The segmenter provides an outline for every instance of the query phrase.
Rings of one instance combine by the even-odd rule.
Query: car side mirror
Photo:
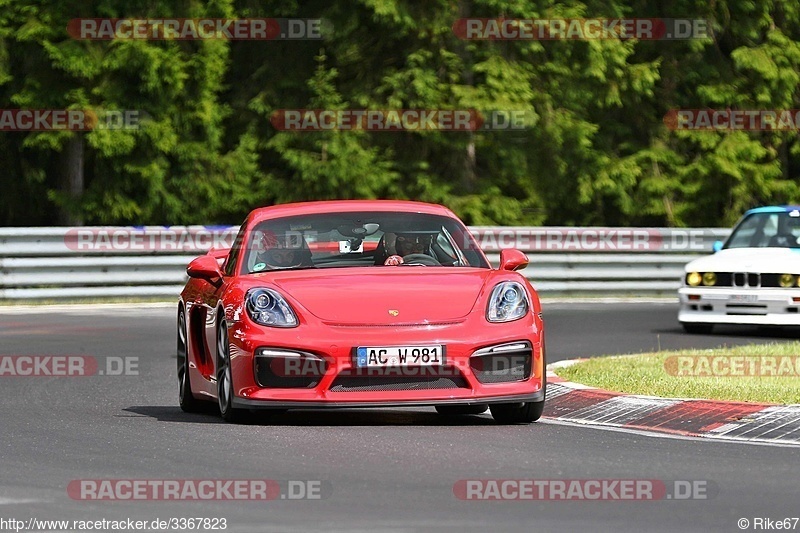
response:
[[[724,242],[718,240],[713,243],[712,248],[713,252],[715,253],[721,250],[723,246]]]
[[[516,249],[502,249],[500,255],[500,263],[499,270],[514,271],[519,270],[526,267],[529,263],[527,256],[522,252]]]
[[[208,250],[207,254],[215,258],[220,268],[224,268],[223,267],[230,254],[231,250],[230,248],[215,248],[213,247]]]
[[[217,260],[213,255],[204,255],[192,260],[187,267],[187,274],[192,278],[203,279],[209,282],[213,283],[223,277],[223,275]]]

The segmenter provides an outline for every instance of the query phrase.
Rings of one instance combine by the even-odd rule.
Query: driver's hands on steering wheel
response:
[[[391,255],[384,261],[384,265],[393,266],[395,266],[400,265],[404,263],[403,257],[399,255]]]

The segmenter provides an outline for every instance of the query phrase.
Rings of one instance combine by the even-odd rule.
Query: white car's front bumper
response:
[[[718,287],[713,288],[685,286],[679,289],[680,308],[678,318],[681,323],[735,324],[800,326],[800,289],[732,287],[728,288]]]

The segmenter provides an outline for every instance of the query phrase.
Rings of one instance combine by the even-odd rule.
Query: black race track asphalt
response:
[[[138,358],[138,375],[74,377],[0,377],[0,530],[6,520],[50,519],[69,520],[145,520],[198,517],[226,519],[227,531],[489,531],[667,531],[741,531],[736,522],[749,519],[748,531],[761,522],[800,516],[800,449],[650,436],[542,421],[528,426],[497,426],[488,414],[454,419],[440,418],[432,408],[291,412],[254,425],[229,425],[212,414],[186,415],[177,407],[175,369],[175,314],[173,308],[156,308],[13,311],[0,309],[0,355],[90,355],[105,363],[110,358]],[[720,328],[717,335],[685,335],[676,323],[676,303],[578,303],[544,301],[549,362],[573,357],[688,347],[708,347],[796,338],[797,332]],[[695,481],[708,488],[707,499],[642,501],[467,501],[456,498],[453,488],[459,481],[482,479],[568,480],[615,479],[655,480],[672,488],[674,480]],[[87,501],[70,498],[69,482],[114,479],[162,480],[203,479],[221,480],[260,479],[277,480],[285,497],[289,481],[320,481],[322,499],[258,501]]]

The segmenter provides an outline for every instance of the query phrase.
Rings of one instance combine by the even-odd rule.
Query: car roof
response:
[[[313,214],[319,214],[327,212],[357,212],[368,211],[391,212],[406,212],[446,216],[452,218],[457,218],[453,212],[444,206],[422,202],[399,200],[333,200],[329,201],[317,201],[290,203],[258,208],[252,211],[248,218],[251,223],[256,223],[266,220],[291,216]]]
[[[782,205],[778,206],[765,206],[752,209],[745,212],[745,215],[748,215],[756,213],[780,213],[787,212],[796,211],[800,210],[800,205]]]

